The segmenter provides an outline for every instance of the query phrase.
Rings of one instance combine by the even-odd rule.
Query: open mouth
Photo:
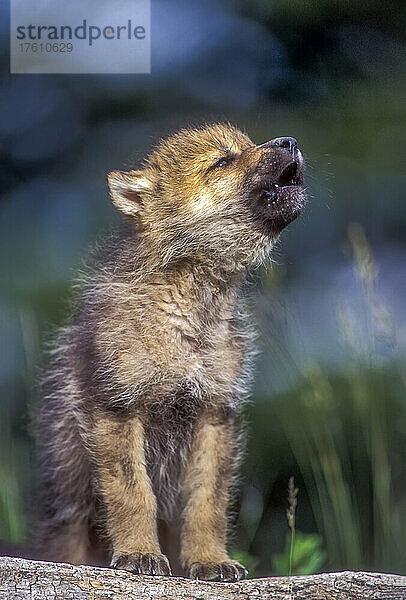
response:
[[[278,187],[282,187],[294,185],[300,185],[301,181],[299,175],[299,164],[295,161],[293,161],[285,167],[282,172],[279,176],[276,184]]]
[[[303,175],[302,171],[299,167],[299,164],[295,161],[291,161],[283,170],[276,181],[271,183],[264,191],[266,205],[271,206],[279,197],[286,195],[282,192],[294,192],[294,188],[297,188],[303,185]]]
[[[270,231],[277,232],[282,229],[299,215],[306,202],[306,196],[303,188],[304,178],[304,173],[303,164],[299,161],[293,160],[286,165],[276,178],[272,182],[267,181],[257,195],[255,203],[257,214],[264,224]]]

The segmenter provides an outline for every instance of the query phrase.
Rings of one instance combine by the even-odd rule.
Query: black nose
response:
[[[275,147],[284,148],[288,150],[293,153],[297,150],[297,141],[295,138],[289,137],[279,137],[270,141],[266,144],[265,145],[269,147]]]

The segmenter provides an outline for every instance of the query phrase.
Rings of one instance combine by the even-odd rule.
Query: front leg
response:
[[[125,419],[105,414],[99,414],[96,419],[92,444],[100,488],[107,510],[107,530],[113,546],[111,566],[148,575],[170,575],[171,571],[167,558],[162,554],[158,540],[156,499],[146,469],[144,449],[144,430],[141,420],[135,417]]]
[[[226,550],[227,518],[226,514],[228,502],[233,458],[236,451],[236,444],[232,420],[206,416],[201,419],[196,428],[182,483],[184,506],[182,518],[181,543],[181,564],[190,578],[197,579],[219,581],[234,581],[244,578],[247,573],[246,569],[237,562],[230,559]]]

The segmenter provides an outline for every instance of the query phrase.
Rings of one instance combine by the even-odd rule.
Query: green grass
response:
[[[26,531],[26,522],[23,508],[23,495],[18,475],[19,471],[16,458],[18,451],[12,437],[9,416],[6,410],[2,410],[0,414],[1,418],[0,433],[1,437],[0,448],[1,455],[0,466],[0,539],[15,542],[23,541]]]
[[[406,563],[406,491],[404,486],[406,457],[406,394],[405,375],[396,352],[396,329],[389,311],[376,292],[377,274],[371,252],[361,226],[353,224],[349,229],[349,249],[352,254],[355,272],[364,295],[364,315],[366,330],[361,338],[350,306],[337,306],[337,339],[331,342],[340,345],[347,355],[346,368],[336,373],[328,373],[316,364],[309,364],[302,372],[298,384],[284,394],[258,399],[248,410],[247,420],[252,423],[247,462],[245,466],[245,487],[249,490],[255,489],[256,501],[261,508],[253,524],[242,509],[239,525],[239,539],[242,548],[260,560],[259,573],[268,573],[272,570],[277,573],[308,572],[310,567],[319,569],[326,549],[326,569],[371,569],[404,572]],[[293,473],[300,489],[296,520],[302,546],[298,549],[294,523],[287,543],[279,490]],[[296,566],[300,561],[295,552],[305,557],[305,566]]]

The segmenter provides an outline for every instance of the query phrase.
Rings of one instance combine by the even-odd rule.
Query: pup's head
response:
[[[303,187],[304,165],[303,158],[295,139],[288,137],[280,137],[257,146],[244,134],[229,124],[216,124],[196,129],[182,130],[161,142],[148,158],[143,169],[126,172],[113,171],[108,177],[111,196],[115,206],[131,220],[150,245],[152,251],[156,251],[164,262],[199,256],[219,261],[228,269],[243,268],[266,255],[282,229],[298,216],[306,203],[306,195]]]

